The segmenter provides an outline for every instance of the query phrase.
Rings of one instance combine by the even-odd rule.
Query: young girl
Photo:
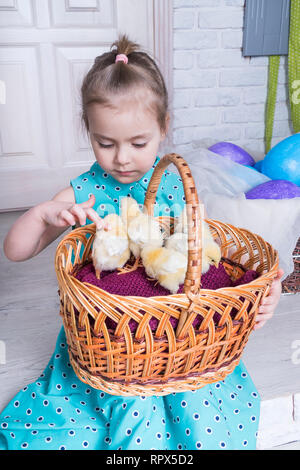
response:
[[[179,450],[216,449],[255,449],[259,418],[260,401],[258,393],[242,361],[225,380],[190,392],[148,397],[125,397],[111,395],[89,387],[78,379],[69,363],[65,334],[62,328],[51,360],[40,377],[17,394],[0,415],[0,449],[103,449],[159,449]],[[69,227],[94,222],[100,227],[104,216],[113,206],[118,214],[120,199],[129,194],[142,204],[154,168],[159,160],[157,153],[159,145],[167,133],[169,121],[167,91],[161,74],[153,60],[124,35],[112,46],[111,51],[97,57],[82,86],[82,115],[96,159],[90,170],[71,181],[71,185],[61,191],[50,200],[28,210],[11,228],[4,242],[5,255],[12,261],[22,261],[37,255]],[[176,174],[165,171],[157,195],[156,215],[169,215],[171,206],[183,207],[185,199],[181,180]],[[272,315],[280,297],[281,287],[279,271],[278,279],[274,281],[270,295],[260,307],[257,324],[260,328]]]

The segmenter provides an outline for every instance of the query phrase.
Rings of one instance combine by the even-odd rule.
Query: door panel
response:
[[[0,90],[1,94],[0,105],[0,181],[1,189],[0,210],[9,210],[27,208],[49,199],[56,193],[68,185],[70,180],[88,169],[94,160],[93,152],[83,129],[80,118],[80,90],[82,78],[91,66],[96,56],[108,50],[111,43],[118,38],[119,33],[125,33],[155,57],[155,51],[158,47],[158,35],[155,31],[155,11],[158,12],[158,0],[19,0],[0,0]],[[168,0],[169,10],[170,15],[172,2]]]

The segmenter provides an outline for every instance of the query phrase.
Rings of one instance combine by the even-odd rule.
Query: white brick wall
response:
[[[244,58],[241,53],[243,29],[244,0],[173,0],[174,10],[174,86],[173,109],[173,137],[174,145],[179,153],[193,148],[193,142],[208,138],[218,141],[225,140],[230,141],[245,148],[257,161],[264,156],[264,122],[267,91],[268,57]],[[277,100],[272,145],[292,134],[287,103],[287,58],[281,58]]]

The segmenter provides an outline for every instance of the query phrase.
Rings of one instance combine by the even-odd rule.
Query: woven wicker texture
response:
[[[183,293],[170,295],[150,297],[124,296],[111,294],[93,285],[80,281],[72,274],[75,267],[91,260],[91,249],[95,233],[95,224],[77,228],[63,238],[56,249],[55,266],[59,286],[61,313],[68,343],[70,361],[79,379],[93,387],[114,395],[165,395],[170,393],[198,389],[210,383],[224,379],[237,365],[254,325],[259,303],[267,295],[278,270],[278,253],[261,237],[247,230],[214,220],[206,219],[212,234],[221,247],[222,256],[228,259],[228,250],[232,253],[226,267],[233,281],[238,279],[245,270],[255,269],[259,277],[252,282],[234,287],[228,287],[215,290],[201,289],[201,264],[202,242],[201,211],[193,178],[185,160],[177,154],[168,154],[160,160],[153,173],[145,199],[145,206],[152,215],[157,189],[164,171],[170,163],[175,164],[182,178],[186,200],[188,220],[188,264]],[[164,229],[172,227],[173,218],[160,216],[159,221]],[[105,322],[107,316],[118,325],[113,334]],[[148,322],[154,317],[158,320],[157,329],[153,332]],[[171,316],[177,319],[179,324],[175,332],[169,320]],[[197,328],[192,325],[198,314],[204,319]],[[138,325],[134,333],[130,330],[129,323],[132,318]],[[220,319],[217,325],[213,319],[217,312]],[[239,265],[243,256],[243,266]]]

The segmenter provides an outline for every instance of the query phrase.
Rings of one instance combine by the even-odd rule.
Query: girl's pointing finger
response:
[[[94,194],[91,194],[88,200],[83,202],[79,204],[77,204],[83,208],[83,209],[92,208],[94,206],[95,202],[95,198]]]
[[[84,226],[86,223],[86,213],[83,208],[78,205],[74,205],[70,210],[70,212],[74,215],[76,215],[79,221],[80,225]]]
[[[96,228],[99,230],[99,229],[103,228],[103,221],[96,211],[94,209],[90,208],[85,210],[86,214],[90,220],[96,224]]]

